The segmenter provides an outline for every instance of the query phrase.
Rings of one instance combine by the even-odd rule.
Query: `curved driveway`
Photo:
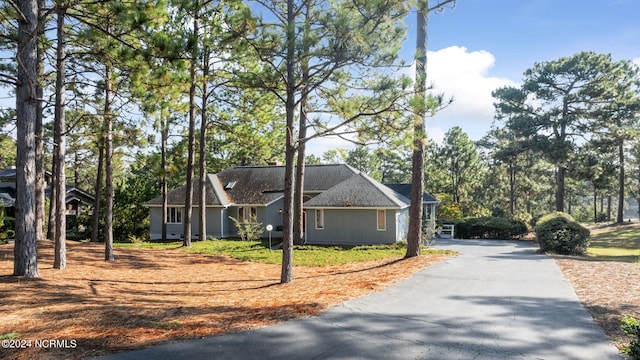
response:
[[[272,327],[204,339],[176,342],[141,350],[106,356],[101,359],[396,359],[622,359],[615,347],[611,345],[579,301],[553,260],[535,252],[536,248],[530,242],[477,240],[438,240],[437,247],[457,250],[460,254],[423,270],[411,277],[383,291],[338,305],[317,317],[294,320]]]

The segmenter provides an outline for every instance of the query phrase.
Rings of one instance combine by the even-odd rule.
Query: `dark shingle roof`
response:
[[[15,182],[16,174],[16,169],[14,168],[5,168],[7,169],[0,170],[0,178],[4,178],[13,179]]]
[[[361,173],[353,176],[304,203],[306,207],[365,207],[388,208],[403,208],[409,205],[409,200],[405,197],[365,175]]]
[[[236,167],[224,170],[215,175],[208,175],[210,181],[207,184],[207,205],[224,206],[231,204],[246,205],[259,205],[268,204],[282,197],[284,193],[284,176],[285,168],[281,166],[247,166],[243,167]],[[309,165],[305,167],[305,192],[322,192],[336,185],[357,173],[357,171],[346,165],[339,164],[335,165]],[[182,186],[170,191],[167,195],[169,205],[183,205],[186,187]],[[147,206],[158,206],[162,204],[162,198],[158,197],[146,203]],[[194,197],[194,205],[199,205],[199,201]]]
[[[206,204],[214,206],[218,205],[221,206],[227,206],[230,202],[227,196],[221,187],[217,175],[207,174],[206,193]],[[167,200],[169,205],[184,205],[186,190],[186,185],[183,185],[167,193]],[[199,184],[199,179],[194,179],[193,202],[193,206],[200,206],[200,200],[198,196],[196,196]],[[150,206],[162,206],[162,197],[158,197],[147,202],[145,205]]]
[[[385,186],[347,165],[341,164],[331,165],[306,165],[305,170],[305,193],[321,193],[306,202],[304,206],[327,207],[342,207],[346,206],[361,207],[404,207],[409,205],[408,197],[402,192],[395,189],[393,185],[389,187]],[[281,166],[247,166],[227,169],[213,175],[208,175],[206,202],[208,206],[226,206],[231,204],[242,205],[261,205],[268,204],[281,198],[284,192],[284,176],[285,168]],[[182,186],[168,192],[168,205],[183,205],[186,187]],[[147,206],[161,206],[163,200],[159,197],[146,203]],[[425,194],[425,200],[436,201],[432,196]],[[194,196],[194,206],[199,206],[199,199]],[[410,190],[410,185],[399,184],[406,187]]]
[[[267,204],[272,202],[283,196],[284,178],[284,171],[282,166],[252,166],[250,167],[237,167],[224,170],[217,174],[221,186],[224,190],[232,203],[248,205],[249,204]]]
[[[83,203],[89,205],[93,205],[94,197],[90,194],[78,188],[71,186],[66,186],[66,197],[65,201],[68,203],[74,199],[77,199]],[[16,198],[16,189],[12,187],[0,187],[0,199],[4,207],[10,207],[14,206]],[[45,188],[45,194],[49,199],[51,196],[51,187]]]
[[[411,195],[411,184],[384,184],[388,187],[409,199]],[[434,196],[430,194],[425,192],[423,195],[423,203],[440,203]]]
[[[221,184],[234,204],[268,204],[282,197],[284,193],[284,182],[285,168],[281,166],[250,166],[248,167],[237,167],[225,170],[217,174]],[[328,189],[357,173],[354,169],[346,165],[340,164],[336,165],[311,165],[305,166],[304,192],[320,192]]]
[[[79,188],[67,184],[66,189],[66,197],[65,201],[68,203],[75,198],[81,202],[89,205],[93,205],[95,199],[93,195],[87,192],[86,192]],[[52,189],[50,186],[45,189],[45,196],[49,198],[51,197]]]
[[[1,205],[4,207],[13,207],[15,203],[16,197],[16,192],[14,188],[10,187],[0,187],[0,197]]]

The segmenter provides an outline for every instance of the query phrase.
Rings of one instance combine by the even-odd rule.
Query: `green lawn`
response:
[[[406,249],[404,244],[396,244],[394,245],[345,247],[337,246],[313,246],[307,245],[294,247],[294,264],[302,266],[319,266],[344,264],[352,262],[374,260],[385,258],[400,257],[405,255]],[[268,241],[210,240],[205,242],[193,241],[191,247],[182,249],[187,253],[217,255],[226,255],[240,260],[264,263],[280,264],[282,259],[282,252],[278,249],[269,250]],[[181,247],[182,242],[168,242],[164,243],[152,242],[143,242],[141,243],[123,243],[113,244],[117,247],[128,248],[171,249]],[[422,253],[446,253],[449,251],[428,249],[423,249]]]
[[[621,227],[612,227],[596,231],[592,231],[588,252],[589,256],[593,257],[599,260],[621,261],[628,262],[640,262],[640,227],[634,226],[623,226]]]

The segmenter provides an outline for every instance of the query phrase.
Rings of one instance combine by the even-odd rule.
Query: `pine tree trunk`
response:
[[[306,242],[305,235],[304,198],[304,184],[306,145],[305,141],[307,130],[307,107],[308,89],[306,85],[309,81],[309,69],[308,58],[305,57],[301,62],[302,73],[301,76],[303,87],[300,103],[300,110],[298,132],[298,142],[297,163],[294,182],[295,186],[294,195],[294,235],[293,242],[300,245]],[[303,53],[309,53],[309,48],[307,38],[309,36],[310,28],[308,19],[310,16],[310,3],[306,3],[306,7],[305,24],[302,36],[304,37],[303,44]]]
[[[624,150],[624,143],[621,139],[618,149],[619,161],[620,165],[619,182],[618,205],[617,212],[617,216],[616,223],[623,223],[624,221],[623,215],[624,211],[625,195],[625,173]]]
[[[512,217],[515,215],[516,207],[515,184],[516,180],[515,167],[514,165],[510,165],[509,167],[510,183],[510,213]]]
[[[53,178],[52,181],[50,197],[50,205],[48,214],[47,231],[47,239],[54,240],[55,235],[54,234],[55,227],[56,201],[56,188],[53,183]],[[56,174],[57,153],[53,150],[52,163],[51,161],[52,174]]]
[[[206,186],[207,181],[206,160],[207,114],[208,90],[209,56],[208,51],[204,51],[203,71],[204,75],[202,81],[202,105],[200,130],[199,153],[199,172],[200,176],[199,191],[199,201],[200,205],[199,222],[199,240],[202,241],[206,240]]]
[[[283,239],[282,248],[283,252],[282,257],[281,283],[288,283],[293,281],[293,237],[294,215],[294,182],[295,148],[293,145],[293,126],[287,126],[286,136],[285,161],[285,182],[283,212]]]
[[[18,67],[16,95],[17,141],[16,181],[15,224],[14,265],[14,275],[35,278],[39,277],[36,252],[35,185],[36,178],[35,159],[35,125],[37,121],[37,52],[38,4],[36,0],[25,0],[17,2],[21,15],[18,19],[18,49],[17,53]]]
[[[305,162],[305,143],[301,141],[298,150],[297,165],[295,169],[295,178],[294,182],[295,186],[294,195],[294,238],[293,240],[294,244],[301,245],[306,241],[305,237],[304,200],[304,184]],[[305,135],[301,134],[299,136],[301,140]],[[301,121],[303,116],[301,112]],[[302,126],[299,127],[302,131]]]
[[[596,223],[598,222],[597,213],[597,191],[594,185],[593,202],[593,209],[594,207],[593,213],[594,219],[594,223]]]
[[[37,55],[38,72],[37,76],[38,80],[37,85],[37,120],[35,126],[35,138],[36,146],[35,153],[36,175],[36,240],[43,240],[45,237],[45,231],[46,201],[45,192],[46,184],[45,180],[44,161],[43,120],[43,105],[44,89],[42,83],[44,80],[44,50],[42,45],[40,44]],[[43,25],[46,15],[46,11],[44,11],[44,0],[38,0],[39,14],[39,23]],[[44,30],[45,26],[39,26],[39,38],[42,39],[44,35]]]
[[[167,153],[168,127],[168,117],[165,124],[164,114],[161,110],[161,121],[162,125],[161,134],[161,157],[162,179],[161,187],[162,207],[162,241],[167,241],[167,223],[168,219],[167,216],[168,202],[167,195],[168,191],[167,178]]]
[[[283,214],[283,230],[281,283],[288,283],[293,281],[293,252],[294,198],[293,194],[294,190],[295,145],[294,134],[295,92],[295,22],[294,5],[293,0],[287,0],[287,24],[288,24],[286,37],[287,45],[286,65],[287,69],[286,112],[286,127],[285,134],[286,138],[285,149],[285,174]]]
[[[91,242],[99,242],[100,208],[102,192],[102,183],[104,156],[104,137],[102,131],[98,136],[98,162],[96,180],[94,191],[95,194],[92,218],[92,229]]]
[[[421,108],[414,112],[414,135],[412,161],[412,178],[410,199],[409,220],[407,239],[407,250],[404,258],[414,257],[420,255],[420,247],[422,235],[422,222],[424,183],[424,142],[426,137],[424,121],[426,109]],[[425,102],[426,90],[427,36],[428,1],[419,1],[417,16],[416,70],[415,90],[418,98]]]
[[[560,164],[557,169],[557,179],[556,202],[556,211],[563,212],[564,210],[565,183],[566,167]]]
[[[187,247],[191,246],[191,230],[193,199],[193,192],[194,186],[193,182],[195,150],[195,129],[196,107],[196,65],[198,58],[197,42],[199,31],[199,5],[195,5],[195,10],[193,26],[194,47],[192,53],[190,68],[190,76],[191,84],[189,94],[189,102],[190,106],[189,113],[188,140],[188,153],[187,158],[185,201],[183,220],[184,224],[183,231],[183,246]]]
[[[65,96],[65,37],[64,20],[66,9],[63,7],[58,7],[57,12],[57,63],[54,127],[54,146],[56,154],[56,167],[53,185],[56,188],[55,197],[51,200],[56,202],[55,225],[54,239],[55,243],[54,262],[53,268],[58,269],[66,269],[66,263],[66,177],[65,170],[66,143]]]
[[[113,244],[113,202],[114,198],[113,177],[113,115],[111,109],[112,95],[112,86],[111,79],[112,71],[109,65],[105,70],[105,107],[104,111],[105,129],[105,219],[104,231],[105,247],[105,260],[110,261],[114,261]]]

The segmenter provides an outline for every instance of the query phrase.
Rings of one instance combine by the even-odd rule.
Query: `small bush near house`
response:
[[[564,255],[584,255],[589,245],[589,230],[578,223],[569,215],[561,212],[556,212],[544,216],[538,220],[535,228],[536,238],[542,252],[551,252]]]
[[[264,230],[262,223],[258,223],[255,216],[252,217],[250,222],[241,222],[237,219],[231,216],[229,216],[236,228],[239,235],[243,241],[253,241],[258,240],[260,236]]]
[[[14,219],[12,218],[4,218],[0,224],[0,244],[6,243],[11,239],[15,238],[14,225]]]
[[[623,315],[621,328],[628,336],[632,338],[630,344],[623,349],[622,352],[628,355],[635,360],[640,360],[640,321],[630,316]]]
[[[439,224],[454,224],[455,228],[455,234],[456,238],[469,239],[496,239],[500,240],[515,239],[527,234],[528,230],[527,226],[524,221],[501,217],[479,217],[477,218],[469,218],[449,221],[445,220],[439,221]]]

